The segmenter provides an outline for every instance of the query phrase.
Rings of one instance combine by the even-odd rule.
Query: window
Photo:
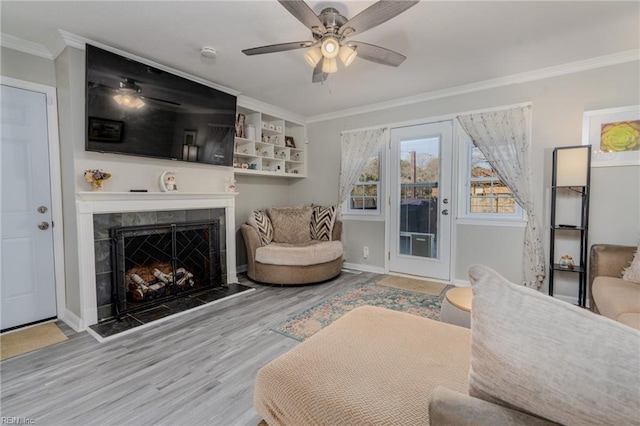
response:
[[[465,159],[464,166],[460,168],[463,172],[462,182],[465,186],[461,192],[460,217],[468,219],[523,221],[523,211],[514,198],[510,190],[500,179],[480,150],[470,140],[465,133],[465,139],[462,144],[463,148],[461,157]]]
[[[378,153],[370,158],[364,171],[360,176],[350,195],[346,208],[346,213],[351,214],[380,215],[380,209],[381,190],[380,181],[380,154]]]

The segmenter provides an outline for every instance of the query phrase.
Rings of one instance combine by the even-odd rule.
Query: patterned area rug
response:
[[[398,276],[388,275],[377,283],[378,285],[395,288],[401,290],[426,294],[430,295],[439,296],[447,285],[425,280],[414,279]]]
[[[294,316],[270,329],[299,341],[303,341],[356,307],[367,305],[376,306],[404,312],[440,321],[440,312],[442,301],[446,292],[451,286],[444,286],[441,292],[436,295],[430,295],[402,290],[370,283],[359,283],[342,290]]]

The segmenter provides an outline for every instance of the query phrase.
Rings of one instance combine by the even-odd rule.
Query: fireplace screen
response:
[[[113,267],[114,267],[113,299],[115,303],[117,315],[138,310],[199,291],[222,286],[219,233],[219,220],[211,220],[204,222],[187,222],[176,224],[120,227],[111,229]]]

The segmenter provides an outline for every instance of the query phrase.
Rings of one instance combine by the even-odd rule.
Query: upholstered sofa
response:
[[[269,208],[266,213],[258,211],[252,212],[247,223],[241,225],[240,229],[244,239],[247,256],[247,277],[261,283],[287,285],[318,283],[335,277],[341,273],[344,250],[341,240],[342,222],[335,218],[335,207],[325,208],[317,206],[313,207],[283,208]]]
[[[640,365],[637,358],[640,345],[640,331],[508,281],[489,268],[474,265],[469,271],[474,293],[471,330],[401,312],[368,306],[355,309],[265,366],[257,373],[254,390],[254,407],[269,426],[310,424],[468,425],[637,424],[640,419]]]
[[[633,282],[629,274],[625,274],[625,270],[633,260],[636,247],[607,244],[596,244],[591,247],[590,252],[589,280],[590,308],[595,312],[640,330],[640,283]]]

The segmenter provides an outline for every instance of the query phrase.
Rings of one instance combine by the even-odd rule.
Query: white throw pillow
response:
[[[473,289],[473,306],[471,316],[472,356],[469,377],[469,395],[542,417],[558,423],[582,425],[595,424],[638,424],[640,416],[640,331],[533,290],[511,283],[490,268],[474,265],[468,270]]]
[[[640,243],[634,255],[634,257],[629,267],[624,270],[623,279],[627,281],[640,284]]]

